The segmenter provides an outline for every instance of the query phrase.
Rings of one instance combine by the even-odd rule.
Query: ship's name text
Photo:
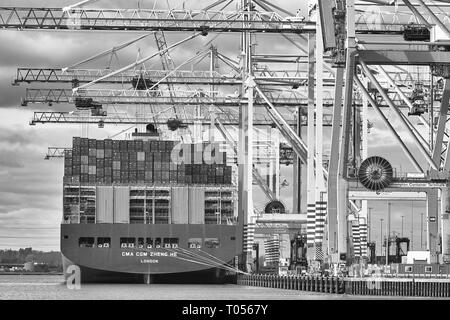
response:
[[[140,257],[175,257],[177,256],[177,252],[162,252],[154,251],[156,252],[150,251],[149,252],[143,251],[138,251],[134,252],[130,251],[124,251],[121,253],[122,257],[135,257],[133,256]]]

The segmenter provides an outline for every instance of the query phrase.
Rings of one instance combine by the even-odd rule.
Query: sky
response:
[[[107,33],[85,32],[74,33],[62,32],[25,32],[0,30],[0,120],[0,205],[0,249],[5,248],[31,247],[42,250],[59,250],[59,226],[62,215],[62,187],[63,165],[61,160],[43,160],[48,146],[62,147],[71,145],[72,136],[81,136],[81,125],[55,125],[51,124],[32,126],[28,124],[34,111],[71,110],[69,106],[60,106],[30,105],[26,107],[20,107],[20,100],[25,91],[26,85],[10,86],[18,67],[64,67],[137,36],[136,32],[131,34],[115,32]],[[370,119],[375,123],[369,135],[369,155],[379,155],[386,158],[400,171],[413,171],[407,159],[381,122],[371,112]],[[411,230],[411,216],[418,222],[421,214],[425,211],[424,202],[418,201],[401,201],[392,205],[392,229],[400,232],[401,224],[401,215],[405,215],[404,226],[405,234]],[[268,35],[258,41],[257,52],[275,52],[284,53],[297,52],[287,42],[272,35]],[[156,44],[150,39],[129,48],[120,54],[118,65],[124,65],[135,61],[138,47],[143,54],[155,52]],[[176,64],[183,61],[208,43],[209,39],[200,38],[174,51],[173,56]],[[231,35],[223,35],[215,41],[220,52],[237,59],[238,53],[238,37]],[[46,1],[2,0],[2,6],[31,6],[62,7],[73,3],[76,1]],[[386,202],[378,201],[369,203],[372,208],[373,240],[377,240],[379,236],[379,218],[386,218]],[[281,166],[281,182],[285,179],[291,183],[281,191],[283,201],[288,209],[292,208],[292,167]],[[103,130],[92,126],[89,130],[89,137],[102,139],[116,133],[124,127],[106,126]],[[112,1],[100,0],[94,7],[133,7],[139,1]],[[305,9],[305,2],[284,0],[275,2],[280,6],[295,13],[299,7]],[[185,8],[195,8],[204,7],[214,1],[192,1],[184,1]],[[260,207],[266,201],[255,187],[255,204]],[[414,243],[420,243],[420,224],[414,224]],[[186,36],[180,33],[167,35],[168,42],[172,43]],[[325,150],[329,149],[330,128],[324,128]],[[152,1],[140,1],[140,7],[152,7]],[[403,131],[399,130],[406,143],[412,144]],[[171,0],[170,5],[178,4],[180,8],[184,2]],[[150,65],[159,67],[159,61],[155,60]],[[388,118],[394,119],[393,114],[387,113]],[[424,162],[416,149],[414,153]],[[397,121],[393,120],[393,125],[399,127]],[[159,6],[167,6],[163,0]]]

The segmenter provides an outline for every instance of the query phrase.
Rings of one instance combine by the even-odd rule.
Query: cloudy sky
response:
[[[17,248],[27,246],[44,250],[59,250],[59,225],[62,214],[62,186],[63,164],[60,160],[43,160],[48,146],[70,146],[72,136],[81,136],[81,125],[38,125],[33,127],[28,125],[34,111],[60,110],[69,110],[70,106],[60,106],[30,105],[26,107],[20,107],[20,99],[24,94],[26,85],[15,87],[11,86],[17,67],[64,67],[130,39],[137,37],[136,33],[57,32],[11,31],[0,30],[0,120],[0,248]],[[413,171],[407,159],[386,129],[377,119],[375,115],[370,114],[374,125],[369,136],[369,155],[380,155],[387,159],[401,171]],[[401,215],[405,216],[405,234],[411,230],[411,215],[417,222],[424,211],[424,202],[419,201],[413,202],[404,201],[395,203],[392,207],[392,228],[400,231]],[[257,51],[261,53],[267,52],[296,53],[295,49],[287,42],[271,35],[258,39]],[[138,47],[144,55],[156,52],[153,37],[123,51],[117,64],[122,66],[135,61]],[[173,56],[176,63],[180,63],[206,45],[213,36],[207,38],[200,38],[174,51]],[[231,57],[237,59],[238,55],[238,37],[231,35],[223,35],[215,40],[218,50]],[[63,7],[77,1],[46,1],[2,0],[2,6],[12,6]],[[386,218],[386,201],[369,203],[373,210],[372,239],[376,240],[379,233],[379,218]],[[281,167],[281,182],[285,179],[291,183],[288,187],[282,189],[282,198],[288,208],[292,208],[292,172],[291,167]],[[134,7],[139,2],[141,7],[152,8],[153,1],[111,1],[101,0],[94,6],[101,7]],[[104,138],[123,129],[123,127],[108,126],[101,130],[93,126],[89,128],[89,136],[95,138]],[[278,0],[277,4],[295,13],[300,6],[303,10],[306,5],[296,5],[300,1]],[[201,8],[215,1],[192,1],[184,1],[185,8]],[[187,36],[176,32],[167,36],[168,42],[172,43]],[[414,229],[414,243],[420,243],[420,224],[415,224]],[[266,202],[255,188],[255,203],[259,206]],[[325,150],[329,148],[329,128],[325,128]],[[179,7],[183,6],[183,2],[171,0],[168,4]],[[148,65],[159,69],[159,60],[152,60]],[[411,144],[406,135],[400,129],[400,133],[407,143]],[[166,1],[161,1],[158,6],[166,7]],[[414,150],[422,162],[423,158]]]

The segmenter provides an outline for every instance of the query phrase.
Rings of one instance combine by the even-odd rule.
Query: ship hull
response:
[[[236,226],[221,225],[165,224],[152,225],[140,224],[62,224],[61,229],[61,250],[63,257],[64,271],[71,265],[79,266],[81,273],[81,283],[98,282],[108,283],[112,282],[139,283],[217,283],[234,282],[235,274],[229,266],[233,263],[236,252]],[[169,248],[149,248],[144,247],[125,248],[121,247],[121,238],[131,238],[178,238],[178,246]],[[95,244],[91,247],[80,247],[78,240],[82,238],[111,238],[111,245],[107,248],[99,247]],[[205,239],[216,239],[220,242],[218,247],[212,247],[202,246],[198,248],[189,248],[189,241],[193,239],[201,239],[203,244]]]

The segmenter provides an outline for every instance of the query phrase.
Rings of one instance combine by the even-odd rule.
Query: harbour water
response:
[[[194,300],[331,300],[354,299],[367,299],[367,297],[360,297],[288,290],[231,285],[204,285],[152,284],[148,285],[142,284],[82,284],[80,290],[67,288],[62,275],[0,275],[0,300],[76,300]],[[384,297],[373,297],[380,299]]]

